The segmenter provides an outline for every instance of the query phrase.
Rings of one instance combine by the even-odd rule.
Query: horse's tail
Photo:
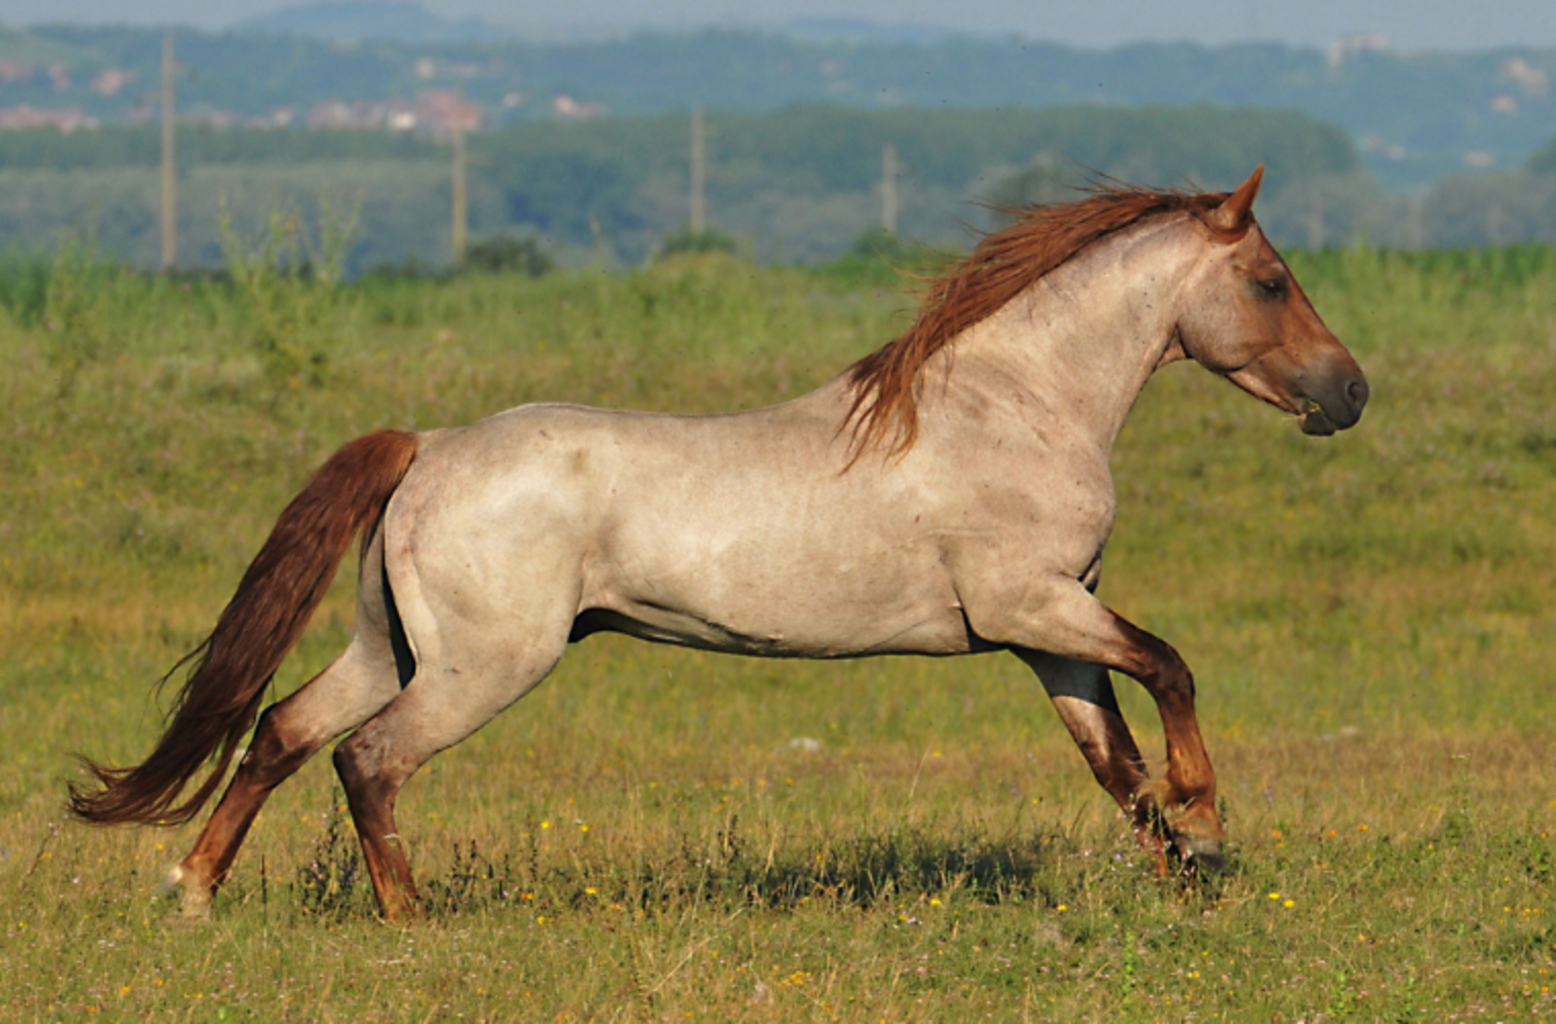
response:
[[[385,429],[350,442],[330,457],[282,513],[208,637],[175,665],[163,682],[187,663],[192,666],[174,704],[167,727],[148,759],[132,768],[107,767],[82,759],[101,787],[70,787],[69,808],[75,815],[92,823],[182,824],[193,818],[219,785],[244,735],[255,721],[268,684],[321,601],[348,546],[357,533],[374,526],[418,453],[414,434]],[[176,802],[189,779],[214,756],[212,773],[189,798]]]

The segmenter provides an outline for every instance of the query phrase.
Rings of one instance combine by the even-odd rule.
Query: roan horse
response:
[[[571,642],[605,629],[673,644],[752,655],[822,658],[1009,650],[1032,666],[1097,777],[1166,871],[1165,849],[1201,871],[1219,866],[1222,835],[1213,770],[1199,735],[1191,672],[1170,645],[1117,616],[1093,596],[1116,508],[1108,456],[1128,412],[1154,370],[1185,356],[1299,419],[1305,433],[1328,434],[1356,423],[1369,393],[1359,366],[1325,326],[1250,213],[1262,167],[1230,196],[1105,187],[1072,204],[1029,210],[932,283],[909,330],[815,392],[776,407],[716,416],[656,415],[553,405],[523,406],[459,429],[365,435],[334,453],[284,512],[207,639],[183,661],[193,664],[164,733],[146,761],[128,769],[90,764],[95,783],[71,789],[72,811],[92,823],[187,823],[213,794],[256,716],[260,722],[224,796],[189,854],[170,872],[187,916],[204,917],[266,795],[329,740],[355,729],[333,752],[381,909],[391,921],[415,915],[421,905],[393,815],[401,785],[431,756],[467,737],[543,680]],[[355,634],[345,653],[304,687],[257,715],[270,679],[318,604],[348,544],[364,534]],[[1166,735],[1166,776],[1153,781],[1116,704],[1108,670],[1130,674],[1156,699]],[[210,775],[187,797],[184,785],[213,759]]]

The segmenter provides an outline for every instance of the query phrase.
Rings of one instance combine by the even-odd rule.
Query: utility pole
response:
[[[457,270],[464,265],[468,235],[467,159],[464,124],[456,117],[453,129],[452,218],[451,235],[453,264]]]
[[[174,80],[175,72],[173,35],[170,29],[164,34],[162,52],[161,87],[161,265],[164,270],[172,269],[176,260],[177,241],[176,236],[176,170]]]
[[[897,185],[898,171],[898,155],[894,144],[887,142],[882,148],[881,217],[881,226],[887,234],[895,235],[897,230],[899,203]]]
[[[689,227],[692,234],[701,234],[707,229],[706,204],[706,138],[704,109],[701,105],[696,105],[692,112],[690,148],[690,212]]]

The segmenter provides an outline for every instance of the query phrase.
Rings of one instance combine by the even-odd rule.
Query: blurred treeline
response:
[[[396,31],[383,6],[319,3],[360,23],[326,40],[309,21],[309,5],[294,6],[263,23],[219,34],[180,29],[177,38],[179,108],[198,119],[273,117],[284,110],[299,123],[322,101],[371,102],[410,98],[425,88],[455,89],[482,108],[489,126],[548,120],[559,97],[628,118],[686,111],[697,105],[749,113],[773,112],[793,103],[831,103],[857,109],[984,109],[1217,105],[1301,111],[1342,128],[1361,147],[1364,164],[1389,192],[1408,191],[1467,168],[1507,170],[1518,166],[1549,137],[1556,112],[1556,52],[1524,48],[1451,54],[1391,51],[1376,37],[1341,41],[1328,50],[1255,44],[1208,48],[1178,41],[1091,52],[1017,36],[982,38],[931,30],[914,39],[865,24],[793,25],[788,31],[719,30],[679,33],[632,32],[599,39],[518,39],[488,28],[474,32]],[[75,107],[106,124],[154,119],[163,29],[152,27],[51,25],[20,30],[0,25],[0,57],[28,65],[33,72],[0,80],[0,106]],[[120,75],[114,88],[98,87],[97,74]]]
[[[861,110],[799,105],[768,114],[708,113],[708,188],[709,221],[748,256],[766,262],[812,262],[834,258],[881,221],[882,147],[893,145],[898,159],[899,236],[938,246],[957,246],[998,217],[993,207],[1072,198],[1086,181],[1111,178],[1149,185],[1215,189],[1233,188],[1259,162],[1269,169],[1259,215],[1276,242],[1322,248],[1357,240],[1398,248],[1437,248],[1556,239],[1556,149],[1546,150],[1517,173],[1444,179],[1422,194],[1386,195],[1365,172],[1346,133],[1297,112],[1209,108],[1054,108],[1039,110]],[[179,133],[179,264],[209,267],[223,262],[221,227],[224,215],[240,230],[254,229],[278,210],[352,210],[357,234],[343,267],[352,277],[377,266],[446,265],[450,259],[451,150],[447,144],[408,134],[197,128]],[[569,123],[544,120],[470,137],[469,210],[473,238],[505,234],[531,237],[564,262],[640,263],[689,219],[688,117],[678,114]],[[0,243],[23,252],[52,247],[65,230],[110,258],[151,265],[158,253],[159,145],[156,127],[112,127],[67,135],[45,130],[0,133]]]

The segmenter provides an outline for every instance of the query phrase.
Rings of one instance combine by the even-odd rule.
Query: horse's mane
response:
[[[917,318],[906,333],[855,363],[846,373],[855,393],[849,417],[853,430],[856,456],[870,446],[887,444],[890,455],[910,449],[917,437],[917,378],[926,361],[959,334],[993,314],[1032,284],[1099,239],[1155,215],[1186,210],[1201,218],[1227,198],[1226,194],[1150,190],[1128,185],[1108,183],[1092,188],[1086,198],[1064,205],[1034,206],[1015,211],[1014,223],[983,236],[970,255],[946,272],[927,281]]]

